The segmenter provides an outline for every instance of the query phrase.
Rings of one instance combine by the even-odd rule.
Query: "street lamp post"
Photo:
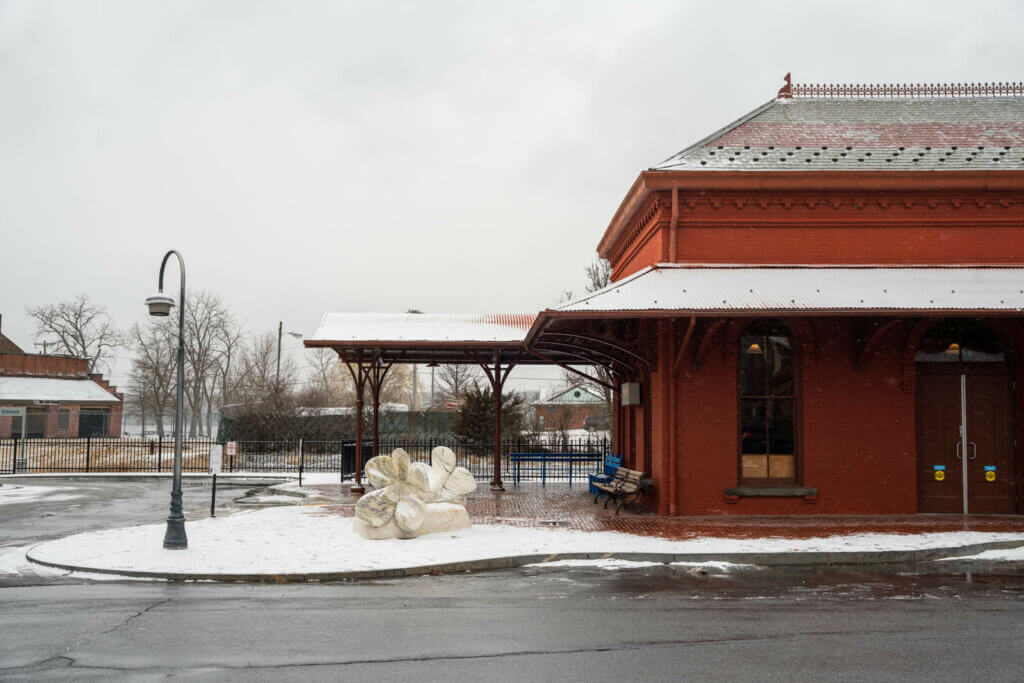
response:
[[[177,250],[170,250],[164,256],[160,267],[157,294],[145,299],[150,315],[158,317],[167,317],[175,304],[174,299],[163,293],[164,274],[166,265],[172,254],[178,258],[180,276],[180,294],[178,302],[179,322],[177,358],[177,377],[174,428],[175,433],[173,474],[170,510],[163,545],[164,549],[184,549],[188,547],[182,501],[182,455],[181,436],[183,425],[184,381],[184,340],[186,295],[185,284],[185,267],[182,255]]]

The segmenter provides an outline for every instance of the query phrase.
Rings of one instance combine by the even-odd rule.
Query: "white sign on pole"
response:
[[[0,407],[0,417],[24,417],[25,413],[25,407]]]
[[[210,456],[209,461],[211,474],[216,474],[222,472],[223,446],[219,444],[210,445]]]
[[[227,444],[227,455],[232,457],[236,455],[237,451],[237,442],[233,441],[229,441]]]

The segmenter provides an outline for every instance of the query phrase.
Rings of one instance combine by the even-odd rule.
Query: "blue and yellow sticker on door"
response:
[[[935,481],[944,481],[946,474],[945,475],[946,465],[933,465],[934,475]]]
[[[992,465],[984,465],[985,477],[986,481],[990,482],[994,482],[996,479],[996,466]]]

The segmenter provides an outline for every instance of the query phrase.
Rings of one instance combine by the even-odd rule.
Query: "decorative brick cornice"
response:
[[[619,241],[610,257],[612,263],[619,261],[623,256],[635,243],[640,234],[656,220],[661,212],[671,206],[671,200],[664,193],[652,193],[644,204],[635,214],[623,236]]]

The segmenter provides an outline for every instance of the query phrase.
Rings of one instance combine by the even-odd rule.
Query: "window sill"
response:
[[[797,486],[741,486],[727,489],[725,491],[725,496],[748,497],[800,497],[817,496],[817,488],[813,488]]]

